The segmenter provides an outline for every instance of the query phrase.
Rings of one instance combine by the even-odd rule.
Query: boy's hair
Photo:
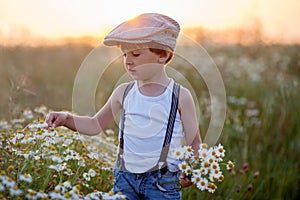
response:
[[[163,49],[151,48],[149,48],[150,51],[158,55],[160,55],[164,57],[166,57],[168,52],[170,53],[170,54],[166,61],[165,60],[165,64],[168,64],[172,59],[174,54],[172,54],[174,53]]]

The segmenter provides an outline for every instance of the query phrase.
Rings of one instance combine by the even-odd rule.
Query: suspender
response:
[[[172,137],[173,130],[178,106],[178,100],[179,96],[180,86],[178,83],[174,83],[172,95],[172,100],[166,132],[162,149],[160,157],[155,167],[154,167],[150,170],[156,170],[166,166],[167,165],[167,161],[166,161]],[[123,156],[124,138],[123,139],[124,133],[124,129],[125,113],[124,104],[125,98],[130,90],[133,86],[134,85],[134,81],[133,81],[129,83],[124,92],[122,103],[122,112],[120,128],[119,150],[117,164],[120,170],[125,170],[125,168]]]
[[[124,137],[124,129],[125,113],[124,104],[125,98],[133,86],[134,84],[134,80],[127,85],[127,86],[124,92],[122,100],[122,107],[121,120],[120,131],[119,148],[118,156],[117,165],[118,166],[120,170],[124,171],[125,167],[124,162],[123,155]]]

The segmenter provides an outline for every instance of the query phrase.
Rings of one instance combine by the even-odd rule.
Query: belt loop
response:
[[[158,163],[158,171],[157,169],[158,173],[158,177],[161,178],[162,175],[161,170],[164,163],[165,162],[161,161],[159,162]]]

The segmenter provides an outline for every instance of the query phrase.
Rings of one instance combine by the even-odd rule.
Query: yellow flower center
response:
[[[201,184],[201,186],[205,186],[205,182],[203,181],[199,184]]]
[[[109,196],[113,196],[114,195],[113,191],[110,191],[108,192]]]
[[[67,198],[70,198],[72,195],[68,192],[67,192],[63,195]]]

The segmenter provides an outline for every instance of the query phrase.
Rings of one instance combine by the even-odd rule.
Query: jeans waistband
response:
[[[166,166],[164,167],[163,168],[151,171],[149,171],[141,173],[130,173],[132,174],[141,177],[139,176],[144,176],[148,174],[155,175],[153,174],[158,174],[160,169],[160,174],[163,175],[168,171],[168,167]]]

